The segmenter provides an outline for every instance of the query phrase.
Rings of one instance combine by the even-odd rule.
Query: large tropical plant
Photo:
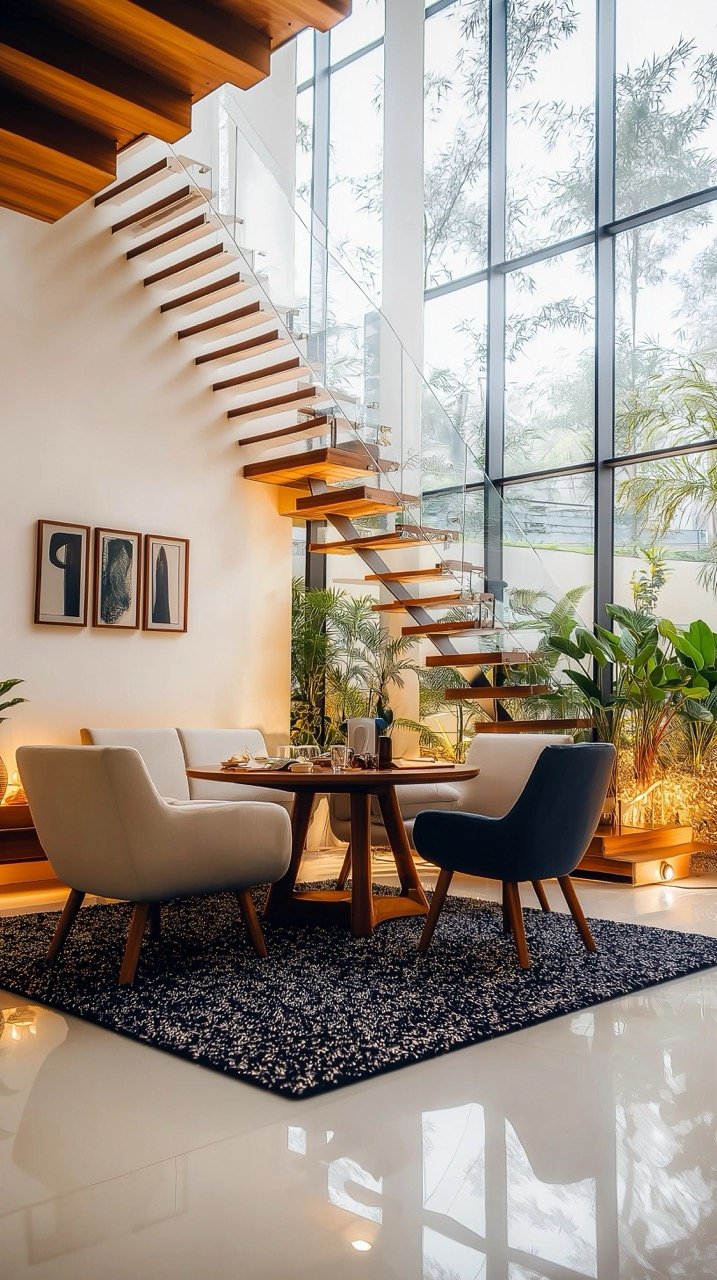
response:
[[[710,713],[711,720],[690,715],[692,708],[688,706],[686,714],[681,715],[676,727],[690,767],[700,774],[717,745],[717,636],[704,620],[696,620],[687,628],[677,628],[668,623],[662,623],[672,643],[685,665],[700,675],[710,688],[700,707]]]
[[[628,720],[632,731],[633,770],[636,784],[641,791],[652,783],[660,749],[676,717],[709,723],[713,716],[702,704],[709,693],[709,684],[696,665],[689,666],[676,646],[677,630],[668,620],[658,621],[650,615],[616,605],[608,605],[607,613],[616,626],[616,632],[596,625],[593,631],[577,626],[569,639],[559,635],[550,638],[555,650],[580,665],[565,669],[565,677],[576,687],[599,738],[620,745]],[[593,661],[601,671],[612,667],[611,688],[606,693],[585,665]]]

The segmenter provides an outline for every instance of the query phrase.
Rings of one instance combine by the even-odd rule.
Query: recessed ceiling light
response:
[[[362,1239],[358,1239],[350,1242],[352,1247],[357,1251],[362,1252],[370,1251],[372,1248],[372,1244]]]

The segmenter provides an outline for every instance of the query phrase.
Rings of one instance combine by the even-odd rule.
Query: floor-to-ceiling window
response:
[[[424,376],[504,500],[503,575],[518,585],[530,545],[540,553],[559,591],[582,588],[582,612],[599,611],[609,597],[628,604],[652,591],[659,610],[682,622],[701,615],[717,623],[717,52],[717,12],[711,0],[439,0],[425,9],[423,156]],[[354,16],[328,37],[315,36],[298,93],[300,178],[359,283],[379,302],[381,289],[383,0],[356,0]],[[444,446],[432,500],[437,513],[455,508],[460,448],[451,477],[451,449]],[[483,511],[481,475],[473,473],[474,499],[462,504]]]

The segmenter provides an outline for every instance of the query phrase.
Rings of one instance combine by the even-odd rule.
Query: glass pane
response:
[[[566,465],[592,457],[593,446],[594,400],[594,273],[592,248],[569,252],[506,276],[506,338],[505,475]]]
[[[621,234],[616,242],[616,450],[618,454],[674,446],[717,436],[717,205],[705,205]]]
[[[348,268],[356,279],[374,298],[380,295],[382,227],[383,98],[383,48],[379,48],[332,75],[331,88],[329,182],[329,230],[333,244],[342,249]]]
[[[313,127],[314,105],[314,89],[312,87],[297,95],[297,137],[296,160],[296,195],[309,205],[311,201],[312,170],[313,162]]]
[[[508,0],[507,256],[511,257],[573,236],[591,227],[594,214],[594,146],[595,0],[548,0]]]
[[[717,452],[706,452],[616,469],[615,476],[615,601],[633,607],[638,606],[685,625],[701,617],[717,630]]]
[[[462,461],[461,437],[469,446],[468,480],[478,479],[485,455],[486,333],[486,284],[481,283],[426,301],[424,313],[424,374],[434,394],[455,430],[451,426],[442,412],[432,404],[430,394],[424,398],[423,434],[424,468],[433,470],[438,483],[442,470],[442,458],[452,470],[460,452]]]
[[[487,249],[488,111],[487,6],[458,3],[429,18],[425,24],[424,155],[425,282],[427,287],[469,274],[485,266]]]
[[[385,9],[384,0],[353,0],[352,11],[349,17],[333,28],[330,34],[330,50],[331,62],[335,63],[341,60],[383,36],[385,21]]]
[[[717,182],[717,102],[715,93],[717,30],[714,0],[617,0],[617,102],[616,213],[619,217],[710,186]]]
[[[314,73],[314,31],[310,29],[300,33],[295,40],[296,50],[296,85],[300,84],[313,77]]]
[[[593,600],[594,508],[594,476],[586,475],[549,477],[539,481],[503,487],[505,576],[511,585],[530,589],[534,585],[536,551],[547,575],[542,588],[550,598],[543,601],[538,612],[550,613],[550,599],[556,602],[570,593],[570,601],[580,618],[592,620]],[[514,599],[513,610],[517,621],[521,621],[521,611]]]

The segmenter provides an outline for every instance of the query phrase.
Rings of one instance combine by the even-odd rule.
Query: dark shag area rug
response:
[[[371,939],[355,939],[338,927],[264,927],[271,956],[262,961],[250,950],[233,894],[178,901],[164,908],[162,942],[145,941],[134,988],[118,988],[117,979],[131,910],[127,904],[83,908],[58,962],[49,965],[43,958],[57,919],[56,912],[0,918],[0,987],[236,1078],[292,1098],[306,1097],[471,1045],[716,965],[717,938],[591,919],[599,953],[587,953],[568,914],[525,910],[525,926],[534,966],[525,973],[519,968],[512,940],[503,936],[501,909],[493,903],[448,896],[428,957],[420,959],[415,949],[424,918],[409,917],[381,924]]]

